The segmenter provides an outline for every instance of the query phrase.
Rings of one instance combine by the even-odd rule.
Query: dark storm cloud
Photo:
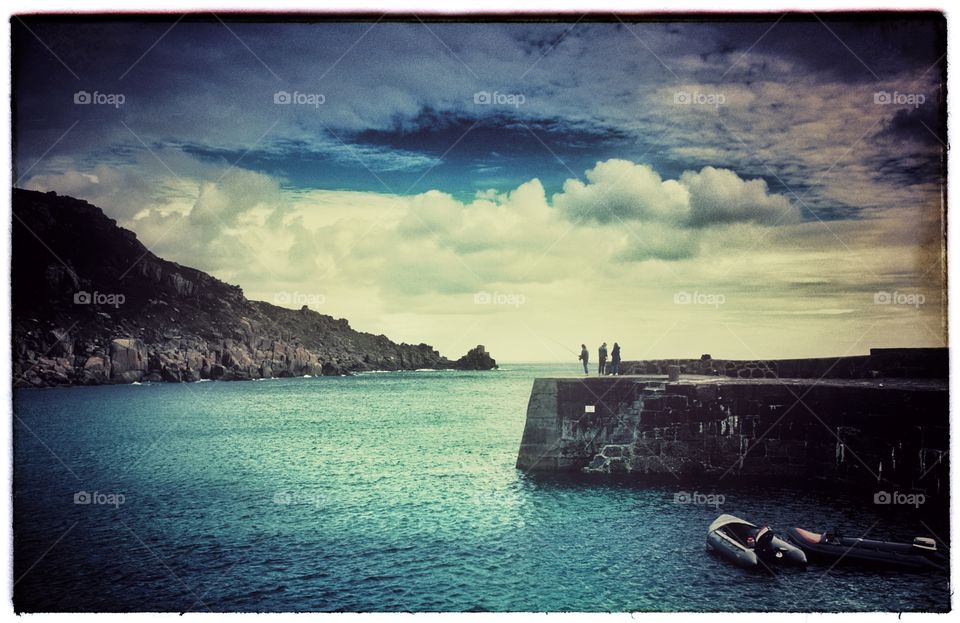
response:
[[[294,186],[411,191],[440,187],[461,197],[483,187],[508,188],[538,176],[552,193],[568,178],[612,157],[648,163],[670,179],[707,166],[728,167],[749,178],[763,178],[772,191],[804,196],[804,208],[832,218],[848,217],[856,209],[813,188],[821,172],[834,164],[823,142],[791,147],[790,127],[818,123],[822,101],[889,78],[926,93],[942,73],[943,19],[935,15],[825,16],[772,16],[747,21],[709,20],[700,22],[511,24],[321,23],[266,24],[225,17],[226,25],[212,18],[161,19],[157,21],[36,18],[12,21],[17,172],[45,173],[88,168],[103,162],[122,163],[167,150],[276,175]],[[935,103],[919,112],[881,108],[880,138],[909,137],[926,142],[918,122],[942,115],[942,105]],[[678,91],[721,92],[727,102],[718,108],[677,107],[672,99]],[[77,106],[72,99],[77,91],[124,95],[121,106]],[[319,106],[277,106],[273,98],[278,91],[321,95]],[[851,105],[867,107],[870,102],[838,101],[832,115]],[[876,161],[877,154],[860,154],[862,162]],[[488,93],[494,101],[477,101],[477,93]],[[829,138],[852,144],[857,136]]]
[[[820,20],[798,15],[789,15],[774,26],[774,20],[745,23],[724,24],[716,29],[715,51],[724,55],[741,53],[745,42],[757,42],[750,54],[768,55],[800,64],[823,79],[836,79],[852,82],[871,82],[879,78],[895,77],[907,72],[938,70],[936,66],[945,50],[945,22],[942,16],[931,14],[915,17],[898,14],[849,16],[839,20],[828,13],[820,14]]]
[[[929,104],[925,103],[912,108],[899,109],[877,134],[876,138],[931,146],[946,143],[946,129],[944,116],[935,101]]]

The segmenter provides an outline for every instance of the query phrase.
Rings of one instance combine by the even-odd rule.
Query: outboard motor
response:
[[[934,539],[927,537],[914,537],[912,544],[913,548],[915,548],[926,554],[933,554],[937,552],[937,547]]]
[[[776,538],[774,533],[769,527],[765,527],[758,530],[756,541],[756,550],[759,556],[767,560],[780,564],[797,565],[802,567],[806,567],[807,561],[806,556],[802,550],[780,539]]]
[[[774,532],[768,527],[763,527],[758,531],[756,539],[756,551],[769,558],[782,558],[782,553],[773,544]]]

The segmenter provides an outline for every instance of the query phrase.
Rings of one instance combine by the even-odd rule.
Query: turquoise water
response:
[[[742,571],[704,553],[705,527],[721,510],[777,526],[838,527],[851,536],[871,528],[870,537],[907,537],[928,532],[920,521],[948,537],[946,524],[910,508],[877,507],[864,500],[770,488],[701,492],[725,495],[722,508],[673,502],[679,486],[644,487],[610,480],[538,479],[519,474],[514,465],[533,377],[576,372],[575,366],[506,365],[499,372],[412,372],[238,383],[167,384],[28,390],[15,392],[14,598],[21,611],[192,611],[741,610],[945,610],[949,603],[947,576],[816,568],[767,576]],[[89,492],[91,504],[75,504],[78,492]]]

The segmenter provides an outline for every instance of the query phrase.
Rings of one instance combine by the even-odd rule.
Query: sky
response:
[[[863,354],[873,347],[946,345],[943,158],[945,152],[944,23],[936,14],[715,17],[705,20],[572,17],[565,22],[451,23],[419,20],[271,21],[233,16],[12,19],[15,185],[87,199],[130,230],[155,254],[240,286],[249,298],[348,318],[354,328],[412,343],[428,342],[453,359],[480,343],[501,361],[575,361],[581,344],[620,343],[624,359],[669,357],[770,358]]]

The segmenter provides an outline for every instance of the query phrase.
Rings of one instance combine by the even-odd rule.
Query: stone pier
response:
[[[868,378],[741,378],[684,374],[674,383],[662,375],[535,379],[516,467],[529,472],[622,474],[647,479],[752,482],[775,478],[784,484],[829,482],[843,486],[881,485],[932,493],[947,492],[948,477],[949,421],[948,386],[945,371],[942,378],[893,378],[880,376],[885,370],[869,371]]]

